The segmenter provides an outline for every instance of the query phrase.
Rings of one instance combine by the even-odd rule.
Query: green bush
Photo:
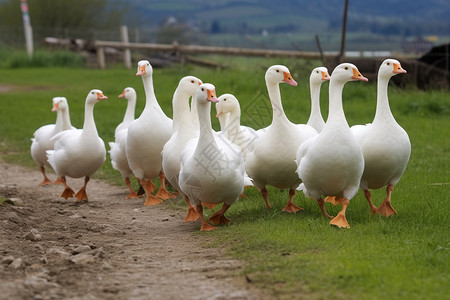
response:
[[[19,51],[11,49],[0,49],[0,53],[3,59],[0,63],[0,68],[27,68],[34,67],[32,68],[51,67],[84,67],[85,59],[79,54],[68,51],[53,51],[41,50],[35,51],[30,58],[25,51]]]

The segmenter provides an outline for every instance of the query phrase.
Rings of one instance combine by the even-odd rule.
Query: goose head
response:
[[[180,89],[180,88],[185,91],[190,96],[196,95],[195,94],[199,86],[203,84],[203,82],[199,79],[193,76],[186,76],[181,79],[178,85],[178,89]]]
[[[331,80],[343,83],[350,81],[354,81],[359,80],[364,81],[368,81],[368,79],[361,74],[356,66],[350,63],[342,63],[335,68],[332,73],[330,81]]]
[[[239,107],[239,103],[237,99],[234,95],[230,94],[223,94],[218,98],[218,102],[216,104],[216,113],[217,111],[216,117],[218,118],[220,115],[236,111]]]
[[[60,110],[62,111],[68,108],[68,106],[67,99],[64,97],[55,97],[51,100],[53,100],[53,106],[51,111],[53,112],[56,111]]]
[[[138,66],[136,76],[151,76],[153,71],[153,69],[149,61],[145,60],[142,60],[138,62]]]
[[[278,84],[283,82],[297,87],[297,83],[293,78],[289,70],[286,66],[280,65],[274,65],[267,69],[265,76],[265,79],[267,83]]]
[[[136,98],[136,93],[135,89],[131,87],[126,87],[120,95],[117,96],[120,98],[124,98],[128,100],[133,99],[131,98]]]
[[[330,76],[326,67],[318,67],[312,70],[310,77],[310,84],[320,84],[326,81],[330,80]]]
[[[197,103],[200,104],[206,104],[212,102],[216,103],[219,101],[216,96],[215,90],[215,86],[211,84],[207,83],[203,83],[197,88],[196,95]]]
[[[385,60],[384,60],[380,67],[379,72],[379,74],[385,76],[389,78],[395,75],[408,72],[404,69],[403,69],[399,61],[394,59],[387,59]]]
[[[108,99],[108,97],[104,95],[102,91],[97,89],[92,89],[88,94],[86,99],[86,103],[93,105],[94,104],[101,100]]]

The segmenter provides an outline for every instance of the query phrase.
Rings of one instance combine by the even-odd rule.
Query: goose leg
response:
[[[217,204],[209,203],[201,202],[201,204],[207,208],[208,208],[212,210],[214,210],[214,209]]]
[[[371,215],[376,214],[378,214],[378,210],[373,204],[371,194],[369,190],[367,189],[368,190],[364,190],[364,194],[370,206],[371,210]]]
[[[52,183],[46,175],[44,166],[42,166],[41,165],[40,170],[44,178],[42,182],[38,185],[43,186],[48,185]]]
[[[131,182],[128,176],[127,178],[126,176],[125,181],[125,182],[129,190],[129,194],[126,197],[126,199],[132,199],[139,198],[139,196],[133,189],[131,185]]]
[[[266,204],[267,209],[271,209],[271,206],[268,199],[268,192],[266,188],[264,187],[265,188],[261,189],[261,193],[263,197]]]
[[[161,185],[156,195],[155,196],[163,200],[169,199],[171,198],[175,198],[176,196],[168,192],[165,187],[165,176],[163,172],[161,171],[159,176],[160,178]]]
[[[322,212],[323,216],[332,219],[330,218],[334,218],[326,212],[325,207],[325,201],[321,198],[316,200],[318,201],[317,202]]]
[[[184,221],[185,223],[190,222],[195,222],[200,216],[196,209],[193,207],[188,197],[186,195],[185,197],[185,201],[187,202],[188,206],[188,211]]]
[[[283,211],[291,213],[295,213],[300,210],[302,210],[304,209],[300,207],[295,205],[293,202],[293,197],[295,196],[296,190],[294,189],[290,189],[289,192],[289,200],[286,205],[282,210]]]
[[[59,177],[52,183],[56,185],[62,184],[60,185],[64,184],[63,183],[61,179],[61,177]]]
[[[146,200],[144,204],[144,205],[148,206],[157,205],[161,203],[162,201],[161,199],[152,195],[152,193],[154,190],[154,185],[150,180],[140,179],[140,183],[144,190],[146,195]]]
[[[385,216],[388,217],[393,214],[397,214],[397,213],[393,207],[391,205],[391,194],[394,188],[392,184],[389,184],[386,189],[387,193],[387,196],[382,204],[378,207],[378,211]]]
[[[345,214],[346,209],[349,203],[349,200],[345,198],[338,198],[337,202],[342,204],[342,208],[341,210],[335,218],[330,221],[330,224],[337,226],[340,228],[344,227],[346,228],[350,228],[350,227],[346,219]]]
[[[223,225],[226,224],[231,221],[232,220],[230,220],[224,216],[225,212],[228,210],[231,205],[229,205],[225,203],[224,202],[222,208],[212,215],[209,219],[213,224]]]
[[[199,215],[201,222],[201,227],[200,231],[209,231],[217,229],[218,227],[213,226],[209,224],[208,224],[203,215],[203,206],[200,204],[196,206],[196,209],[199,214]]]
[[[87,175],[85,178],[84,184],[76,194],[75,196],[78,200],[80,202],[84,200],[88,201],[88,199],[86,191],[86,187],[88,182],[89,182],[90,179]]]
[[[65,188],[62,194],[61,193],[61,197],[65,198],[67,200],[68,198],[72,198],[74,194],[74,191],[67,185],[66,181],[65,176],[62,176],[61,178],[62,184],[63,184]]]

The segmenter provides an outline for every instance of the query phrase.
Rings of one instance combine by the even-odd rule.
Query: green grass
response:
[[[386,219],[380,216],[370,216],[368,205],[361,191],[352,199],[347,211],[347,218],[351,226],[350,230],[339,230],[329,225],[329,220],[323,218],[315,201],[306,198],[299,192],[294,201],[305,209],[293,215],[281,212],[288,198],[287,192],[269,188],[269,197],[274,209],[268,211],[256,189],[246,189],[247,199],[242,199],[232,206],[227,214],[233,223],[214,232],[198,233],[215,237],[210,246],[225,248],[228,254],[248,262],[244,272],[255,285],[268,288],[276,299],[322,299],[331,297],[341,299],[442,299],[449,296],[449,212],[450,124],[450,93],[446,91],[421,91],[411,87],[402,89],[390,85],[389,95],[392,111],[398,121],[409,134],[412,145],[411,159],[403,177],[393,192],[393,205],[399,214]],[[35,168],[29,153],[30,137],[39,126],[54,122],[55,114],[50,112],[52,96],[64,96],[68,98],[73,126],[82,127],[85,96],[91,88],[100,88],[110,99],[95,106],[95,116],[100,136],[107,142],[113,139],[114,128],[122,119],[126,104],[116,97],[126,85],[135,87],[138,93],[137,116],[144,107],[144,97],[141,79],[135,76],[135,70],[112,69],[96,70],[57,68],[24,68],[20,69],[0,69],[1,84],[16,87],[11,91],[0,94],[2,117],[0,124],[0,154],[4,160]],[[300,85],[295,88],[284,84],[281,88],[284,107],[289,118],[296,123],[305,123],[308,118],[310,105],[308,84],[309,72],[318,62],[295,61],[254,58],[237,58],[227,63],[231,67],[222,71],[189,66],[178,66],[168,69],[155,69],[154,74],[155,91],[159,102],[168,115],[172,116],[171,99],[179,79],[189,74],[216,85],[217,94],[234,93],[241,102],[243,124],[257,128],[270,125],[271,117],[264,80],[265,69],[276,62],[287,65]],[[374,83],[352,82],[344,88],[344,107],[349,125],[371,122],[375,111],[376,87]],[[120,174],[112,170],[108,159],[96,176],[121,185]],[[327,83],[322,90],[322,114],[327,115]],[[386,194],[383,189],[373,192],[375,205],[379,205]],[[184,201],[178,199],[171,202],[173,209],[185,209]],[[327,204],[329,214],[336,214],[340,208]],[[208,59],[226,63],[223,57],[209,56]],[[262,111],[261,116],[255,117],[255,109]],[[217,129],[219,124],[213,117],[213,126]]]

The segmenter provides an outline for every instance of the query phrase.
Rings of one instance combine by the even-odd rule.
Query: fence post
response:
[[[101,47],[97,47],[97,53],[98,63],[100,68],[103,69],[105,68],[105,58],[104,47],[100,46]]]
[[[125,48],[124,51],[124,62],[125,66],[127,69],[131,69],[131,52],[129,48]],[[121,38],[122,42],[126,45],[129,43],[128,30],[127,26],[124,26],[124,25],[120,27],[121,34]]]

